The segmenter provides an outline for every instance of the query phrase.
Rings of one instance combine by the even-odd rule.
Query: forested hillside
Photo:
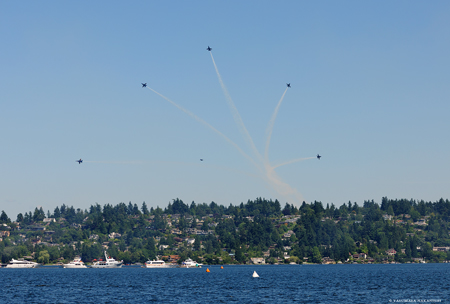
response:
[[[47,213],[40,209],[19,214],[13,222],[3,210],[0,216],[0,256],[3,264],[14,258],[25,257],[41,263],[56,263],[70,260],[79,255],[86,262],[101,258],[105,249],[110,256],[128,263],[142,263],[157,256],[176,260],[180,262],[188,257],[210,264],[229,263],[251,263],[253,258],[262,258],[267,263],[319,263],[356,262],[361,263],[412,262],[416,261],[439,262],[450,260],[450,239],[449,235],[450,201],[441,199],[435,202],[390,199],[383,197],[380,204],[373,201],[366,201],[361,205],[349,202],[338,207],[318,202],[304,203],[299,207],[287,203],[283,206],[277,201],[260,198],[236,205],[223,206],[212,202],[208,204],[185,203],[179,199],[175,199],[164,208],[148,208],[145,202],[141,204],[93,205],[87,210],[62,205]]]

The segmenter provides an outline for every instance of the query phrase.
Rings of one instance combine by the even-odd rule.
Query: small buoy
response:
[[[207,268],[206,272],[210,272],[209,268]]]
[[[260,276],[256,273],[256,272],[255,270],[252,276],[252,277],[256,278]]]
[[[223,266],[221,266],[221,269],[223,269]]]

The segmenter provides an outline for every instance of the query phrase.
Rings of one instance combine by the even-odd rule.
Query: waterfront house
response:
[[[330,258],[331,257],[323,257],[322,260],[322,264],[335,264],[335,260]]]
[[[367,258],[367,254],[365,253],[355,253],[357,254],[353,254],[353,259],[365,259]]]
[[[260,257],[262,258],[252,258],[250,259],[253,264],[265,264],[265,262],[264,258]]]

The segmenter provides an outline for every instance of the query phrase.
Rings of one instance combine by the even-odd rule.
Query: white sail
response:
[[[252,276],[255,278],[259,277],[259,276],[256,272],[255,270]]]

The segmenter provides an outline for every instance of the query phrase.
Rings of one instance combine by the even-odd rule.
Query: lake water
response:
[[[396,264],[394,265],[319,265],[235,266],[225,265],[223,270],[218,266],[208,266],[192,269],[153,269],[124,267],[120,269],[69,269],[44,267],[33,269],[0,269],[0,303],[145,303],[149,302],[168,303],[340,303],[450,303],[450,264]],[[253,270],[259,274],[259,278],[252,278]],[[208,267],[210,272],[205,272]]]

